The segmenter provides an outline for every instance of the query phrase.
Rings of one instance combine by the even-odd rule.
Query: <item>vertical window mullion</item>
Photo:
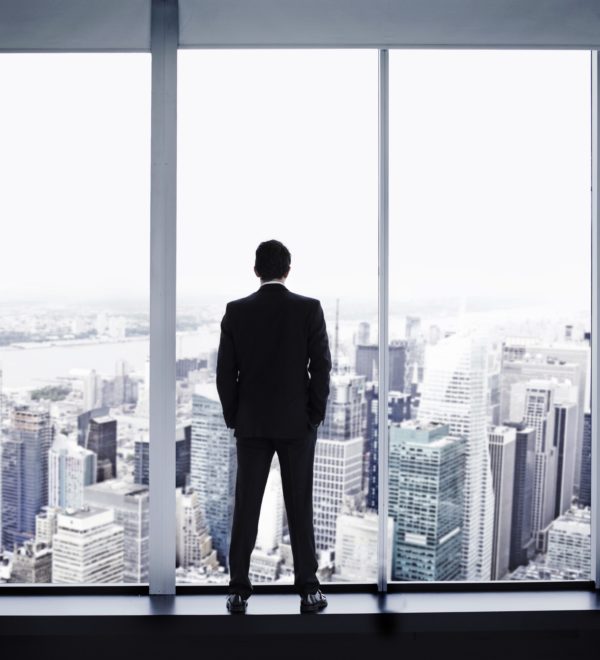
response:
[[[598,344],[598,330],[600,326],[599,281],[598,258],[599,252],[598,213],[600,197],[599,162],[600,147],[599,122],[599,93],[600,81],[599,50],[591,51],[591,155],[592,159],[591,174],[591,217],[592,223],[591,234],[591,266],[592,272],[591,299],[591,344],[592,374],[591,391],[592,435],[591,450],[592,454],[591,497],[592,506],[591,519],[591,553],[592,577],[595,582],[596,589],[600,588],[600,508],[597,504],[599,495],[598,488],[598,480],[600,476],[600,452],[598,395],[599,387],[598,379],[600,371],[600,352]]]
[[[387,566],[389,559],[387,555],[388,544],[387,533],[388,505],[388,400],[389,370],[388,312],[389,304],[389,265],[388,261],[389,251],[389,51],[385,49],[379,51],[379,142],[378,203],[379,207],[378,228],[378,370],[378,522],[379,526],[378,565],[378,591],[387,592]]]
[[[151,183],[150,292],[150,410],[149,479],[150,501],[149,568],[150,594],[171,594],[175,592],[176,526],[175,477],[176,381],[175,375],[176,285],[176,144],[178,14],[177,0],[152,0],[151,50],[152,56]]]

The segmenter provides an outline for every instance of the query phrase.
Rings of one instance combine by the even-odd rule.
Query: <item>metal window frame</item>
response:
[[[552,16],[543,14],[548,24],[533,41],[522,31],[514,43],[506,39],[514,32],[509,24],[494,43],[488,41],[497,23],[491,21],[481,39],[472,39],[478,28],[474,24],[458,39],[426,41],[429,9],[419,4],[414,26],[406,16],[388,15],[389,3],[375,3],[371,18],[384,26],[372,25],[373,40],[361,41],[365,5],[356,0],[353,5],[362,19],[358,22],[350,15],[344,38],[333,36],[317,43],[290,38],[291,42],[261,43],[262,26],[257,31],[258,43],[180,44],[179,5],[178,0],[151,0],[149,41],[141,29],[112,38],[95,31],[95,22],[75,22],[89,36],[82,39],[55,21],[48,30],[30,23],[36,1],[31,0],[31,6],[21,13],[20,2],[9,2],[1,9],[4,24],[0,32],[8,41],[0,45],[0,52],[146,52],[148,43],[152,61],[150,272],[150,561],[149,593],[156,595],[175,595],[175,454],[176,402],[175,397],[177,103],[177,54],[179,48],[213,47],[234,48],[365,48],[379,51],[378,303],[379,387],[378,423],[379,533],[377,591],[398,591],[397,583],[387,583],[388,443],[387,403],[389,383],[389,323],[389,48],[468,48],[592,49],[592,108],[591,244],[592,265],[592,381],[592,502],[598,502],[600,470],[600,422],[595,394],[599,390],[600,354],[596,329],[600,326],[600,306],[598,284],[598,209],[600,200],[599,167],[600,140],[599,121],[600,60],[596,32],[590,30],[585,12],[593,11],[593,0],[586,0],[583,15],[561,36],[554,25],[560,12],[572,17],[568,0],[559,0],[560,11]],[[405,583],[401,588],[408,591],[451,590],[503,588],[525,589],[525,584],[436,583],[428,584]],[[596,589],[600,589],[600,505],[592,510],[592,576]],[[55,589],[65,593],[136,591],[144,586],[92,585]],[[129,21],[134,14],[147,21],[143,0],[134,0],[129,7],[120,7]],[[512,10],[525,13],[517,20],[529,27],[535,23],[528,19],[528,10],[513,3]],[[9,32],[11,20],[23,28],[25,46],[14,35],[22,32]],[[256,0],[264,13],[279,8],[268,0]],[[231,3],[231,22],[246,5]],[[320,11],[318,3],[313,3],[305,18],[310,35],[310,11]],[[11,594],[25,585],[7,585],[1,591]],[[31,591],[52,591],[56,588],[31,585]],[[384,44],[377,36],[382,31],[393,36]],[[418,38],[412,43],[407,41],[416,26]],[[349,590],[369,587],[368,585],[347,585]],[[551,584],[555,587],[573,588],[575,584]],[[347,15],[347,3],[343,3],[341,15]],[[98,11],[90,1],[87,12]],[[135,44],[128,49],[128,38],[135,39]],[[460,11],[471,12],[467,2]],[[541,1],[532,12],[541,12]],[[81,3],[69,3],[79,11]],[[289,17],[293,19],[293,8],[288,8]],[[394,18],[392,30],[387,20]],[[541,582],[536,588],[548,587]]]
[[[600,172],[599,168],[600,146],[599,116],[600,112],[600,51],[592,49],[591,54],[591,209],[591,387],[591,412],[592,416],[591,441],[591,559],[592,577],[596,590],[600,589],[600,507],[598,503],[600,471],[600,425],[598,401],[600,365],[600,353],[598,329],[600,328],[599,273],[598,265],[599,247],[598,214],[600,198]]]
[[[178,8],[177,0],[152,0],[151,35],[152,69],[151,171],[150,292],[150,415],[149,476],[150,501],[149,564],[149,594],[173,595],[175,591],[176,538],[175,459],[176,413],[176,266],[177,82]]]
[[[388,480],[388,447],[389,439],[388,416],[389,362],[389,202],[389,51],[383,48],[379,53],[379,67],[378,104],[379,108],[378,155],[378,302],[378,432],[378,568],[377,582],[379,591],[383,593],[387,591],[387,558]]]

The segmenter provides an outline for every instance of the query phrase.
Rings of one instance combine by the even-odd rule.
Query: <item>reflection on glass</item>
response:
[[[0,55],[0,84],[4,92],[0,112],[0,215],[2,222],[0,273],[0,582],[58,584],[148,582],[148,487],[133,474],[136,445],[148,439],[148,290],[150,98],[150,55],[40,54]]]
[[[370,358],[376,353],[377,285],[377,59],[375,51],[183,51],[179,53],[178,238],[178,422],[190,430],[190,475],[185,485],[177,490],[177,579],[179,583],[228,583],[227,565],[236,469],[235,439],[226,428],[214,383],[219,329],[226,301],[246,296],[260,286],[253,272],[255,249],[261,241],[276,237],[292,251],[292,267],[286,286],[295,292],[320,299],[324,309],[334,361],[326,420],[319,428],[314,469],[313,506],[320,581],[375,581],[377,573],[377,520],[376,439],[377,373]],[[293,558],[276,456],[265,490],[250,571],[251,582],[293,582]]]
[[[590,578],[590,282],[590,54],[581,52],[401,51],[390,55],[390,336],[404,344],[413,362],[409,365],[411,404],[409,420],[391,420],[389,458],[390,513],[394,518],[393,580],[554,580]]]

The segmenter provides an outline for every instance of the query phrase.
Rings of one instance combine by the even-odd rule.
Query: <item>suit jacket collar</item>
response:
[[[259,293],[267,292],[272,293],[273,291],[278,292],[289,291],[284,284],[268,284],[260,285],[257,291]]]

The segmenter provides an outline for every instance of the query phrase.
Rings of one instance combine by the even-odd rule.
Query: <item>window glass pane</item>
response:
[[[0,287],[1,519],[0,582],[111,583],[148,581],[148,488],[135,480],[136,446],[148,436],[148,334],[150,119],[150,55],[142,54],[6,54],[0,56],[0,209],[1,229]]]
[[[389,459],[390,513],[394,519],[394,580],[550,580],[590,578],[590,251],[590,58],[588,52],[450,51],[393,51],[390,56],[390,312],[391,361],[396,351],[406,357],[404,392],[411,396],[410,416],[391,422]]]
[[[377,542],[376,483],[372,477],[375,449],[366,411],[375,409],[372,359],[377,332],[377,58],[375,51],[183,51],[179,52],[178,221],[178,418],[182,437],[190,438],[189,468],[181,466],[177,486],[177,579],[179,583],[227,583],[237,461],[236,440],[225,424],[215,385],[217,346],[226,302],[254,293],[261,285],[253,272],[255,250],[260,242],[275,238],[283,242],[291,251],[291,270],[286,286],[290,291],[321,300],[334,364],[325,422],[319,427],[314,466],[313,504],[319,580],[372,581],[376,579]],[[251,582],[292,582],[294,576],[290,526],[281,487],[281,466],[275,454],[268,475],[250,568]],[[357,344],[369,344],[364,368],[357,369]]]

